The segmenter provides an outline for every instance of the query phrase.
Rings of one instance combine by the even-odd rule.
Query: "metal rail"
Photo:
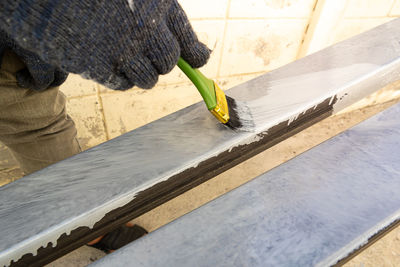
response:
[[[200,102],[40,171],[0,188],[0,265],[21,265],[40,266],[61,256],[94,238],[140,215],[294,134],[380,88],[400,78],[400,20],[395,20],[382,26],[297,61],[229,90],[227,94],[241,101],[245,101],[254,115],[255,128],[253,132],[235,132],[217,122]]]
[[[341,265],[349,258],[396,226],[400,224],[400,149],[400,104],[397,105],[371,118],[335,137],[321,144],[207,204],[94,263],[96,267],[107,266],[199,266],[322,266]]]

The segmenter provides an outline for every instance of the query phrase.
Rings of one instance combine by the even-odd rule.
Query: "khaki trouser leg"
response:
[[[25,66],[12,51],[6,51],[0,69],[0,141],[4,143],[12,152],[15,157],[20,164],[23,171],[28,174],[73,155],[79,153],[81,149],[76,137],[77,132],[73,121],[66,113],[65,105],[66,99],[63,93],[59,91],[58,87],[51,88],[42,92],[38,92],[31,90],[18,87],[15,76],[16,72]]]

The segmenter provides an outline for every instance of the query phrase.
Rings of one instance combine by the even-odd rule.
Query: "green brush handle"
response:
[[[196,87],[204,100],[207,107],[210,110],[214,109],[217,105],[216,95],[214,86],[214,82],[206,77],[197,69],[192,68],[185,60],[180,57],[178,61],[178,66],[192,82]]]

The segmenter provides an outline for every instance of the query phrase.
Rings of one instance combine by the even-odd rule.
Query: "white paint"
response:
[[[11,261],[3,262],[4,258],[12,259],[18,261],[24,255],[31,252],[34,256],[37,255],[37,250],[42,247],[46,247],[51,241],[53,247],[55,247],[59,238],[64,234],[70,235],[71,231],[81,227],[93,228],[94,224],[101,220],[108,213],[116,209],[124,206],[136,198],[137,194],[145,190],[150,188],[159,183],[165,181],[187,169],[195,168],[205,159],[216,157],[223,151],[230,151],[235,147],[251,144],[251,143],[260,141],[263,137],[260,135],[254,135],[251,133],[245,133],[248,137],[243,139],[238,137],[236,143],[232,146],[226,144],[216,148],[200,158],[195,158],[193,159],[183,166],[167,173],[163,173],[162,176],[155,177],[150,181],[137,188],[134,190],[121,195],[117,198],[112,199],[111,201],[105,202],[97,208],[82,214],[70,220],[64,221],[54,227],[48,229],[44,232],[31,238],[27,239],[8,249],[2,252],[2,256],[0,261],[0,265],[7,266],[11,264]],[[37,237],[46,237],[46,239],[36,238]]]
[[[367,73],[362,77],[360,77],[356,80],[349,84],[345,90],[338,90],[337,95],[338,100],[334,106],[334,113],[338,112],[369,95],[388,84],[397,80],[400,78],[400,58],[399,58],[387,64],[383,67],[379,68]]]
[[[332,59],[339,57],[346,59],[353,54],[350,61],[332,63],[336,68],[329,64],[322,65],[321,71],[312,71],[308,72],[300,71],[301,75],[292,74],[285,76],[279,74],[265,75],[231,90],[237,100],[243,99],[245,104],[254,123],[254,129],[250,132],[238,132],[224,131],[214,120],[210,120],[195,106],[178,112],[174,118],[177,122],[170,120],[161,120],[148,127],[155,131],[159,127],[172,132],[163,135],[157,132],[153,133],[137,129],[134,134],[143,136],[132,138],[138,146],[142,140],[147,140],[162,145],[164,156],[155,159],[151,149],[160,149],[160,147],[147,145],[146,160],[139,162],[152,165],[154,160],[169,160],[165,155],[172,153],[186,150],[196,146],[198,142],[197,138],[187,138],[204,129],[204,136],[199,136],[205,145],[215,144],[204,152],[199,153],[189,159],[185,159],[177,163],[175,159],[169,162],[167,171],[163,170],[162,174],[151,177],[133,190],[123,192],[100,205],[81,213],[78,217],[72,211],[70,220],[52,222],[56,226],[43,230],[38,226],[38,232],[34,235],[1,251],[0,265],[9,265],[9,259],[19,260],[26,252],[36,255],[38,247],[45,246],[50,242],[55,245],[59,237],[65,233],[69,234],[74,229],[84,226],[91,228],[109,212],[125,205],[134,199],[138,193],[168,179],[176,174],[193,167],[207,159],[214,157],[225,151],[231,151],[235,147],[258,141],[263,137],[257,133],[267,132],[270,128],[288,120],[290,125],[306,110],[314,108],[319,104],[327,99],[333,100],[336,95],[338,100],[333,107],[336,112],[360,99],[366,95],[395,80],[400,76],[400,61],[391,46],[398,43],[384,40],[384,44],[373,46],[375,57],[371,59],[370,55],[360,58],[355,49],[351,50],[351,43],[339,48],[337,53],[330,53]],[[182,129],[189,131],[182,134],[186,142],[182,148],[177,136]],[[9,186],[30,184],[23,181],[17,181]],[[316,63],[311,58],[306,65],[296,65],[299,70],[311,62]],[[397,32],[389,28],[387,32],[392,36]],[[396,30],[400,22],[391,24]],[[137,160],[142,159],[141,155],[135,154]],[[29,204],[29,200],[23,200],[22,204]],[[174,145],[173,149],[168,150],[170,143]],[[392,62],[385,62],[389,58],[393,58]],[[344,52],[349,52],[347,57],[343,56]],[[68,207],[67,211],[71,213],[72,207]],[[284,70],[290,70],[290,66],[286,66]],[[230,136],[223,140],[222,135]],[[95,165],[89,168],[102,168]],[[39,175],[31,176],[36,179]],[[80,168],[87,168],[83,164]],[[33,193],[41,192],[39,189]],[[367,47],[369,52],[372,47]],[[79,172],[74,174],[79,177]],[[89,177],[86,181],[92,181]],[[42,181],[43,185],[49,185]],[[381,34],[378,39],[382,39]]]
[[[280,123],[288,120],[289,124],[296,120],[300,114],[311,108],[315,107],[327,98],[332,98],[337,95],[340,100],[334,106],[335,112],[356,101],[372,90],[376,90],[376,85],[365,91],[365,87],[357,87],[362,81],[370,85],[371,81],[368,77],[375,77],[380,73],[390,73],[398,69],[400,65],[400,60],[395,60],[384,68],[371,64],[354,64],[350,66],[296,76],[271,82],[271,89],[267,95],[246,103],[250,110],[255,123],[255,132],[263,132]],[[76,228],[85,226],[91,228],[109,212],[125,205],[132,201],[138,193],[147,189],[187,169],[195,167],[205,159],[216,157],[223,151],[231,151],[235,146],[246,145],[259,141],[262,137],[250,132],[239,135],[228,144],[222,144],[206,154],[191,160],[186,164],[152,179],[133,191],[128,192],[85,213],[68,221],[64,221],[52,228],[46,230],[49,234],[44,233],[34,236],[19,243],[15,246],[3,251],[1,259],[7,258],[17,260],[27,253],[37,254],[37,249],[46,246],[50,242],[55,245],[59,237],[65,233],[69,235]],[[329,88],[329,82],[344,78],[361,72],[368,74],[351,82],[342,88],[330,88],[321,94],[320,84],[325,84]],[[284,88],[295,88],[301,86],[298,90],[292,90],[290,94],[283,94]],[[0,265],[8,265],[11,263],[1,261]],[[37,238],[39,236],[47,239]]]
[[[330,98],[329,105],[337,98],[336,102],[333,106],[335,113],[363,98],[382,87],[388,82],[397,80],[392,72],[399,72],[398,78],[400,75],[400,59],[397,59],[384,66],[380,66],[368,63],[354,64],[340,68],[334,68],[322,71],[309,73],[302,75],[289,77],[284,79],[269,81],[269,89],[266,95],[253,100],[245,102],[251,115],[245,115],[253,119],[255,132],[270,128],[284,121],[288,121],[288,126],[298,119],[299,115],[303,114],[309,109],[315,109],[320,103]],[[390,76],[392,78],[383,82],[381,77]],[[343,87],[337,87],[337,81],[343,81]]]
[[[135,11],[134,0],[127,0],[128,2],[128,4],[130,8],[132,11],[133,13]]]

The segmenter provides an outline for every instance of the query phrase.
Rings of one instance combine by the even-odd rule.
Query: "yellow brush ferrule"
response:
[[[204,100],[208,110],[221,122],[225,124],[228,123],[229,119],[228,103],[224,92],[220,89],[216,83],[202,74],[198,69],[193,69],[183,58],[179,58],[178,62],[178,66],[193,83],[196,87]]]
[[[229,121],[229,113],[228,106],[225,94],[223,90],[219,88],[219,87],[214,81],[214,86],[216,97],[217,106],[209,111],[221,122],[225,124]]]

